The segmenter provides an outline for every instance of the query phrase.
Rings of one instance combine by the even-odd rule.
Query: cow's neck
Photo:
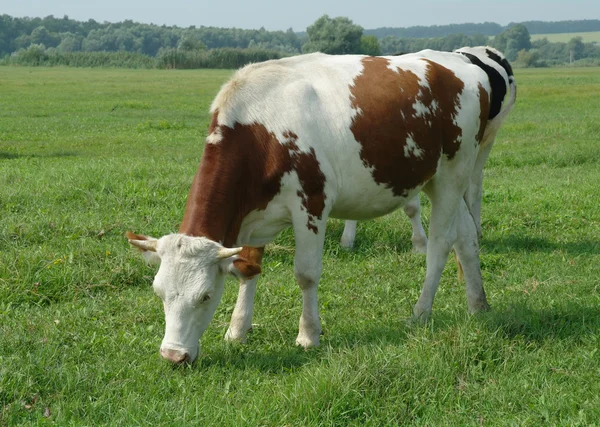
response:
[[[219,149],[207,143],[203,157],[193,181],[188,198],[183,220],[179,232],[191,236],[203,236],[217,242],[222,242],[225,246],[230,246],[236,238],[239,231],[239,224],[234,221],[235,213],[239,208],[236,204],[235,190],[236,182],[235,176],[221,175],[219,164],[222,160],[218,154]]]
[[[218,135],[218,142],[206,144],[201,162],[190,191],[180,232],[192,236],[203,236],[229,247],[236,243],[243,219],[253,210],[264,210],[272,199],[280,190],[282,175],[290,169],[288,149],[282,147],[273,134],[267,131],[265,127],[257,124],[245,125],[236,124],[233,128],[216,125],[214,120],[208,135]]]

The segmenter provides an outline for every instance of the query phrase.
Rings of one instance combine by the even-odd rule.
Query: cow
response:
[[[471,200],[477,192],[470,183],[479,180],[489,145],[516,100],[516,81],[508,61],[493,48],[464,48],[454,53],[427,50],[397,57],[379,57],[355,55],[333,56],[317,53],[248,65],[237,71],[221,89],[211,105],[211,120],[202,158],[191,187],[179,232],[156,238],[128,233],[129,242],[140,250],[148,261],[161,263],[152,286],[164,304],[166,331],[159,351],[163,357],[174,363],[193,363],[199,354],[201,337],[213,316],[222,296],[227,273],[240,279],[239,295],[225,339],[243,341],[251,325],[254,297],[265,245],[272,241],[282,230],[292,226],[295,238],[294,274],[302,293],[303,304],[296,344],[305,348],[319,346],[321,330],[317,293],[321,273],[326,224],[329,217],[360,221],[385,215],[405,205],[423,190],[432,204],[426,260],[426,273],[422,292],[413,309],[412,319],[424,322],[431,314],[433,302],[449,252],[453,247],[464,269],[468,310],[471,314],[489,308],[482,282],[479,258],[478,233]],[[512,94],[504,104],[506,92]]]

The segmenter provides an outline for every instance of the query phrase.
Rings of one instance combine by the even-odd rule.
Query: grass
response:
[[[584,43],[595,42],[600,44],[600,30],[595,32],[578,32],[568,33],[546,34],[531,34],[531,40],[534,41],[545,38],[550,42],[554,43],[559,42],[568,43],[573,37],[582,37]]]
[[[354,252],[339,249],[342,221],[330,222],[319,299],[324,330],[321,348],[304,352],[294,347],[301,298],[293,276],[293,236],[288,230],[279,237],[266,256],[256,304],[255,327],[247,345],[229,345],[222,340],[236,298],[236,283],[230,279],[221,305],[203,339],[203,356],[194,367],[174,368],[159,359],[158,349],[163,333],[163,308],[149,287],[156,269],[145,265],[121,235],[127,229],[158,236],[177,230],[208,126],[208,105],[230,71],[185,71],[17,68],[0,67],[0,420],[0,425],[56,424],[61,425],[252,425],[598,425],[600,418],[600,148],[597,137],[600,133],[600,69],[518,70],[519,103],[498,138],[486,171],[483,213],[482,270],[493,312],[474,317],[467,316],[463,286],[456,284],[456,265],[450,259],[442,279],[431,322],[423,327],[409,327],[404,322],[418,296],[425,269],[425,258],[410,254],[410,226],[400,212],[360,225]]]

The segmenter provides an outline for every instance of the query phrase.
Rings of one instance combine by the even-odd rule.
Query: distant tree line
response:
[[[378,39],[382,39],[388,36],[392,36],[400,38],[439,38],[459,33],[468,36],[478,35],[495,36],[503,32],[516,25],[518,23],[511,23],[504,27],[496,23],[491,22],[477,23],[473,23],[426,26],[417,26],[401,28],[395,28],[383,27],[375,29],[365,30],[365,34],[370,35],[375,35]],[[587,32],[600,31],[600,20],[578,20],[576,21],[558,21],[554,22],[534,21],[528,21],[519,23],[525,26],[530,34],[549,34],[579,32]]]
[[[95,52],[99,51],[110,52],[125,51],[154,56],[162,49],[194,46],[209,49],[228,47],[276,50],[289,53],[300,53],[301,41],[291,28],[286,31],[268,31],[263,28],[256,30],[246,30],[233,28],[195,27],[182,28],[174,26],[161,26],[150,24],[141,24],[128,20],[117,23],[99,23],[91,19],[85,22],[75,21],[66,16],[60,19],[50,16],[43,18],[18,18],[3,14],[0,18],[0,57],[27,48],[31,45],[43,45],[46,49],[55,48],[61,52]]]
[[[505,30],[506,28],[496,23],[490,22],[476,24],[474,23],[426,26],[417,26],[402,28],[397,28],[383,27],[375,29],[365,30],[365,34],[369,35],[373,35],[380,39],[387,37],[408,38],[440,38],[459,33],[467,36],[478,35],[495,36]]]
[[[574,38],[567,43],[552,43],[545,39],[531,42],[529,27],[537,32],[555,32],[600,31],[600,20],[549,22],[534,21],[503,27],[496,23],[464,24],[425,27],[364,29],[347,18],[322,16],[306,29],[306,33],[295,33],[291,28],[286,31],[248,30],[232,28],[159,26],[151,24],[141,24],[128,20],[117,23],[99,23],[93,20],[83,22],[50,16],[43,18],[17,18],[2,14],[0,23],[0,64],[86,66],[121,66],[143,68],[236,68],[247,63],[317,51],[333,54],[360,53],[370,55],[410,53],[427,48],[448,51],[464,46],[493,45],[518,65],[530,67],[578,63],[584,65],[600,65],[600,48],[594,43],[584,43],[581,38]]]

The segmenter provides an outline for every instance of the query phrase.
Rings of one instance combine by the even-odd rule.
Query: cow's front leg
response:
[[[257,276],[249,280],[241,280],[236,304],[232,315],[230,324],[225,336],[226,341],[230,341],[246,342],[248,332],[252,327],[252,320],[254,304],[254,300],[257,286],[258,276]]]
[[[252,328],[252,320],[255,294],[259,275],[255,275],[251,277],[246,276],[256,272],[256,265],[260,268],[264,251],[264,248],[259,248],[245,247],[234,262],[230,272],[240,279],[240,286],[236,303],[232,316],[230,324],[225,336],[225,341],[237,341],[242,343],[246,341],[248,331]]]
[[[298,224],[294,224],[296,247],[294,266],[295,277],[302,292],[303,306],[299,324],[299,333],[296,340],[296,344],[305,348],[318,346],[320,342],[321,326],[319,314],[317,289],[322,269],[322,259],[326,220],[320,221],[308,228],[305,220]]]

